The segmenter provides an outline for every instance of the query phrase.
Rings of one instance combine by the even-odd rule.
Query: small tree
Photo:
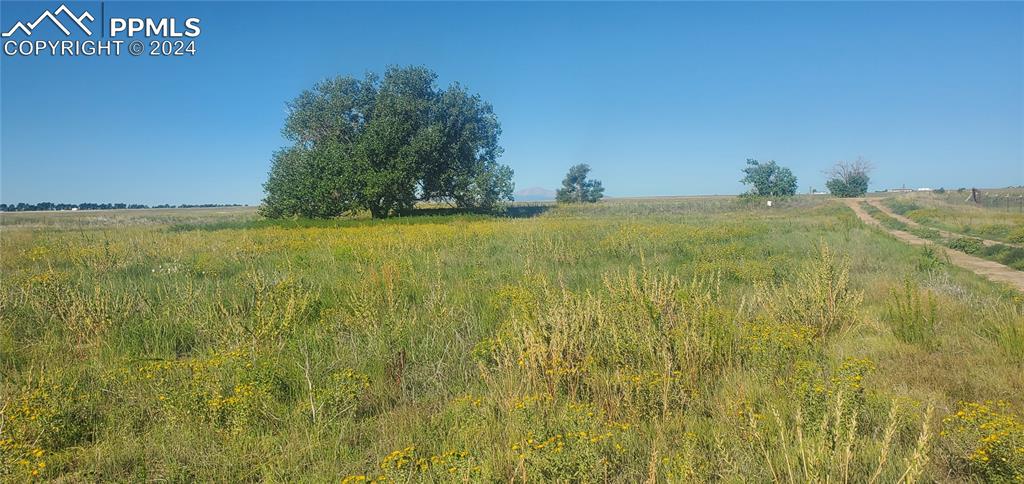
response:
[[[556,198],[558,202],[567,203],[597,202],[603,195],[604,188],[599,180],[588,180],[587,176],[590,171],[589,165],[585,164],[578,164],[570,168],[566,176],[562,182],[563,187],[558,190]]]
[[[849,162],[838,161],[826,174],[829,178],[825,185],[834,196],[846,198],[863,196],[867,192],[870,179],[869,174],[872,168],[869,162],[859,156],[855,161]]]
[[[742,170],[746,176],[740,181],[747,185],[752,185],[750,195],[769,196],[791,196],[796,193],[797,185],[797,179],[790,169],[777,165],[775,161],[769,161],[763,164],[754,159],[747,159],[747,167]]]

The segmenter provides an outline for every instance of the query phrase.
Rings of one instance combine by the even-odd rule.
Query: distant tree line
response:
[[[0,203],[0,212],[46,211],[79,210],[105,210],[128,209],[169,208],[201,208],[232,207],[245,206],[241,204],[178,204],[180,205],[166,204],[156,205],[151,207],[147,205],[143,204],[109,203],[93,203],[89,202],[76,204],[44,202],[34,204],[26,203],[8,204]]]

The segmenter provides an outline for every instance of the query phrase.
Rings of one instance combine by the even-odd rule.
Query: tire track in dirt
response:
[[[943,251],[951,263],[957,266],[996,282],[1008,284],[1018,290],[1024,292],[1024,272],[1018,271],[998,263],[969,255],[937,244],[909,233],[888,228],[872,217],[860,207],[859,202],[868,200],[860,198],[858,199],[843,199],[847,206],[865,223],[878,228],[890,234],[899,240],[909,244],[921,246],[930,245],[939,250]]]
[[[866,198],[865,201],[889,216],[897,220],[913,227],[919,227],[937,231],[941,235],[946,238],[955,238],[966,237],[980,239],[983,245],[988,246],[1002,245],[1011,247],[1024,248],[1022,245],[985,239],[979,237],[952,232],[923,225],[907,217],[896,213],[880,202],[880,199],[874,199]]]

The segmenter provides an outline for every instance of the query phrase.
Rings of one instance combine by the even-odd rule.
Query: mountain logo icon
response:
[[[11,37],[15,32],[20,31],[26,35],[31,37],[33,31],[43,20],[48,19],[62,31],[67,36],[71,36],[71,31],[58,19],[62,14],[67,16],[70,20],[88,36],[92,35],[91,31],[83,22],[83,20],[94,21],[94,17],[87,11],[80,15],[76,16],[67,6],[63,4],[53,12],[48,10],[44,11],[41,15],[32,22],[26,23],[20,21],[15,23],[10,29],[0,35],[3,37]]]

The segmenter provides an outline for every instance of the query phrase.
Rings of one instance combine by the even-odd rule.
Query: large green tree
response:
[[[604,188],[599,180],[592,180],[587,178],[590,171],[589,165],[585,164],[578,164],[571,167],[562,182],[562,188],[558,189],[556,197],[557,201],[564,203],[596,202],[603,197]]]
[[[749,194],[763,196],[790,196],[796,194],[797,184],[797,179],[790,169],[777,165],[775,161],[770,161],[762,163],[754,159],[747,159],[747,166],[742,170],[745,175],[741,182],[753,186]]]
[[[502,201],[512,199],[512,170],[496,161],[503,151],[498,143],[501,130],[491,105],[456,83],[445,89],[436,88],[436,74],[425,67],[389,67],[382,78],[370,73],[363,78],[337,77],[317,84],[288,103],[288,113],[282,133],[292,144],[274,153],[261,212],[270,217],[300,216],[325,217],[366,210],[375,218],[386,217],[411,208],[419,201],[445,201],[460,207],[490,209]]]

